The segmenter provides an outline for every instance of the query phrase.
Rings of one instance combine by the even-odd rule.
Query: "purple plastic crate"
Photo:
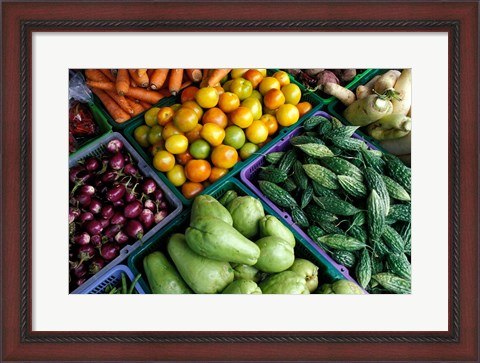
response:
[[[301,237],[307,241],[313,246],[332,264],[349,280],[358,283],[349,274],[348,269],[344,266],[337,263],[321,248],[298,226],[294,223],[292,218],[288,212],[283,211],[270,201],[253,182],[261,166],[263,166],[266,162],[264,155],[274,152],[281,151],[291,148],[289,141],[291,138],[300,134],[304,131],[301,126],[296,128],[279,140],[279,142],[268,149],[260,156],[247,165],[240,173],[240,178],[245,185],[246,185],[279,215],[283,217]],[[310,116],[322,116],[331,119],[331,116],[327,113],[322,111],[318,111]],[[364,140],[370,149],[378,149],[354,133],[353,137]]]

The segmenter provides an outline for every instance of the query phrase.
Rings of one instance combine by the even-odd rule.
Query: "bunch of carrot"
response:
[[[195,83],[201,87],[218,85],[221,79],[229,73],[231,69],[85,69],[86,85],[96,94],[112,118],[118,123],[123,123],[148,109],[165,97],[177,95],[181,90]]]

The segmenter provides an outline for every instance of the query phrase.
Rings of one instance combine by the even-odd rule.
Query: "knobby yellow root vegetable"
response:
[[[349,123],[355,126],[366,126],[378,120],[383,117],[392,113],[392,103],[387,95],[371,94],[359,100],[357,100],[350,105],[344,110],[343,115]]]
[[[394,88],[395,84],[400,76],[401,72],[397,70],[389,70],[378,78],[374,85],[374,87],[375,91],[381,94],[385,92],[386,90]]]
[[[412,69],[404,69],[395,84],[394,88],[397,93],[398,91],[399,97],[392,100],[393,109],[393,113],[397,113],[405,115],[409,112],[411,106],[412,98]]]
[[[411,151],[411,131],[407,135],[401,138],[393,140],[387,140],[379,141],[379,145],[383,148],[390,153],[398,156],[403,155],[410,155]]]
[[[402,114],[395,114],[393,113],[383,117],[375,122],[371,123],[367,128],[367,133],[371,136],[377,140],[388,140],[397,139],[403,137],[408,134],[411,130],[411,118],[406,116]]]
[[[327,94],[335,97],[346,106],[350,105],[357,99],[354,93],[348,89],[338,84],[333,83],[329,83],[321,84],[319,87],[320,90]]]
[[[373,88],[375,83],[380,77],[380,75],[377,75],[370,80],[370,81],[363,85],[359,85],[356,89],[355,91],[357,99],[361,99],[373,93]]]

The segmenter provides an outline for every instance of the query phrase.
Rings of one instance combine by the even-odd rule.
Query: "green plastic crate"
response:
[[[78,145],[77,151],[73,152],[68,156],[73,156],[80,152],[89,146],[93,144],[103,136],[112,132],[112,126],[108,122],[104,114],[97,106],[94,102],[88,103],[88,107],[92,113],[93,118],[95,122],[98,127],[99,132],[98,136]]]
[[[308,94],[302,95],[301,101],[308,101],[313,105],[312,110],[305,115],[295,124],[289,127],[286,127],[280,130],[275,138],[261,148],[256,154],[261,154],[285,135],[300,124],[315,112],[323,107],[323,103],[314,97],[312,93]],[[134,138],[134,132],[136,128],[144,123],[143,117],[130,123],[128,127],[123,130],[123,134],[128,141],[142,157],[147,163],[151,167],[156,170],[153,166],[153,157],[149,154],[148,150],[144,149]],[[165,173],[157,171],[157,173],[165,184],[174,192],[175,196],[179,198],[185,206],[191,205],[192,201],[184,197],[181,192],[180,188],[175,187],[168,179]],[[254,156],[246,160],[238,162],[234,166],[229,172],[227,176],[233,176],[239,173],[239,172],[245,165],[249,163]],[[209,193],[215,187],[217,182],[216,182],[203,190],[201,194]],[[164,106],[172,105],[178,101],[174,98],[165,101]],[[273,74],[273,70],[269,70],[270,74]]]
[[[240,195],[248,195],[257,198],[262,204],[266,214],[274,215],[288,227],[294,235],[297,241],[295,248],[295,256],[305,258],[316,264],[319,268],[319,283],[329,283],[341,279],[345,279],[345,276],[320,253],[317,248],[304,240],[277,214],[242,183],[234,177],[227,178],[217,185],[208,194],[214,196],[217,200],[227,191],[231,189],[235,190]],[[128,265],[134,276],[141,272],[142,276],[138,281],[145,293],[150,294],[151,292],[146,279],[143,267],[143,259],[149,254],[157,250],[161,251],[169,258],[166,249],[168,238],[173,233],[183,233],[188,226],[190,218],[190,208],[185,210],[173,221],[166,227],[157,233],[145,244],[130,255],[128,259]]]
[[[355,83],[360,81],[361,83],[361,79],[369,75],[375,69],[366,69],[359,73],[346,85],[345,84],[345,88],[351,89],[350,87]],[[315,92],[311,94],[317,99],[322,102],[322,103],[326,108],[332,102],[336,100],[336,96],[329,96],[328,98],[328,95],[323,96],[320,94]],[[289,75],[291,80],[295,80],[295,82],[299,84],[302,88],[302,94],[304,89],[306,91],[306,87],[295,79],[290,73]],[[286,69],[282,69],[283,71],[287,71]]]

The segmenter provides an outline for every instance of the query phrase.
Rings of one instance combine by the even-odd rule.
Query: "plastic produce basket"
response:
[[[107,120],[104,112],[100,110],[94,102],[87,103],[89,109],[92,113],[94,121],[98,127],[99,134],[98,136],[87,141],[79,144],[77,149],[78,150],[70,154],[70,157],[75,155],[80,152],[84,149],[93,144],[100,138],[104,135],[112,132],[112,127]]]
[[[144,114],[148,109],[141,113],[135,116],[123,123],[117,123],[110,115],[98,97],[94,94],[94,102],[96,106],[100,109],[107,121],[113,128],[114,131],[119,131],[123,130],[131,124],[137,120],[143,120]],[[170,104],[176,98],[172,96],[163,98],[157,103],[151,106],[154,107],[161,107],[166,104]]]
[[[278,142],[283,136],[287,134],[316,111],[323,107],[323,103],[318,98],[314,98],[314,94],[303,94],[301,101],[308,101],[313,105],[312,110],[305,115],[295,124],[289,127],[284,128],[280,130],[276,137],[260,149],[257,153],[263,153],[268,148]],[[134,133],[135,129],[144,123],[143,118],[134,120],[123,132],[126,138],[147,163],[151,167],[155,170],[153,166],[153,158],[149,152],[145,149],[135,140]],[[173,192],[177,198],[179,198],[184,205],[190,205],[193,201],[184,197],[181,192],[180,188],[175,187],[168,179],[165,173],[157,171],[157,173],[161,179]],[[243,167],[251,161],[251,157],[248,160],[237,162],[227,175],[228,176],[236,175]],[[204,189],[201,194],[209,194],[212,189],[216,186],[216,182]],[[175,99],[171,99],[163,105],[171,105],[175,103]]]
[[[143,258],[149,254],[158,250],[164,252],[167,257],[166,247],[169,235],[177,232],[183,233],[188,226],[190,215],[190,209],[186,209],[171,225],[157,233],[149,242],[130,255],[128,259],[128,265],[134,274],[142,273],[139,283],[146,293],[151,293],[150,289],[143,270]],[[293,233],[297,242],[295,248],[295,256],[305,258],[316,264],[319,268],[318,274],[320,283],[324,282],[329,283],[341,279],[347,279],[356,283],[345,271],[340,271],[337,265],[318,246],[308,242],[291,227],[288,223],[284,223]],[[208,194],[218,199],[227,191],[231,189],[236,191],[240,195],[249,195],[258,199],[258,197],[235,177],[230,177],[217,184],[215,188]],[[266,214],[275,215],[280,221],[285,220],[280,216],[266,203],[262,199],[261,201]]]
[[[347,125],[351,125],[343,116],[343,112],[346,107],[337,99],[336,99],[327,106],[327,108],[329,113],[334,117],[340,120],[343,124]],[[360,85],[366,84],[370,80],[377,75],[385,74],[389,69],[374,69],[364,76],[350,84],[347,88],[355,93],[356,88]],[[385,151],[378,143],[377,141],[362,131],[362,127],[355,132],[367,141],[374,145],[378,150]]]
[[[105,290],[108,286],[120,288],[122,284],[122,273],[125,274],[127,280],[128,286],[129,288],[131,284],[134,281],[135,277],[129,268],[125,264],[121,264],[114,267],[106,274],[102,278],[97,280],[96,284],[92,284],[89,288],[84,290],[83,294],[105,294]],[[142,288],[138,282],[134,286],[134,291],[139,294],[146,294]]]
[[[356,82],[362,81],[360,80],[365,77],[373,71],[373,69],[364,69],[362,70],[358,70],[356,71],[361,71],[347,84],[343,87],[350,88]],[[332,102],[336,100],[336,97],[325,94],[323,95],[316,92],[311,94],[315,97],[319,99],[326,107]],[[294,77],[290,74],[289,74],[291,79],[295,80],[296,82],[300,84],[302,88],[302,92],[307,88],[302,84]],[[287,71],[287,69],[283,69],[281,70]]]
[[[116,138],[122,141],[126,150],[131,154],[132,158],[136,163],[140,173],[146,177],[151,177],[157,184],[159,188],[163,190],[167,202],[169,206],[169,215],[165,218],[146,233],[143,235],[143,244],[157,232],[176,218],[175,217],[181,213],[183,206],[181,202],[170,190],[152,169],[145,162],[135,150],[122,135],[117,132],[113,132],[105,135],[94,144],[86,148],[69,159],[69,168],[77,165],[79,161],[89,156],[98,156],[103,155],[107,143]],[[126,259],[130,253],[142,245],[142,241],[138,240],[132,244],[128,244],[120,250],[119,255],[96,274],[91,277],[83,284],[71,293],[82,293],[110,271],[110,269]]]

